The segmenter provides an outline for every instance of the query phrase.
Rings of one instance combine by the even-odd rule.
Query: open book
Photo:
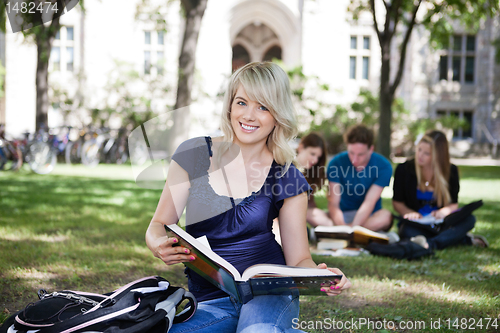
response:
[[[342,278],[341,274],[337,275],[326,269],[307,268],[279,265],[265,264],[253,265],[240,274],[236,268],[205,245],[193,237],[177,225],[173,224],[164,226],[170,237],[175,237],[179,240],[178,244],[190,249],[191,254],[195,257],[194,261],[183,263],[201,276],[244,304],[257,295],[277,295],[290,292],[290,290],[298,290],[301,295],[327,295],[319,289],[323,286],[329,286]]]
[[[362,245],[366,245],[373,242],[384,244],[388,244],[389,240],[389,237],[381,233],[375,232],[366,228],[359,226],[355,226],[353,227],[345,225],[340,226],[319,226],[314,229],[317,238],[325,238],[342,239],[346,240],[351,241],[356,244]]]
[[[411,221],[416,222],[422,224],[436,224],[443,223],[444,219],[442,218],[438,219],[431,215],[426,215],[421,218],[415,219],[411,219]]]

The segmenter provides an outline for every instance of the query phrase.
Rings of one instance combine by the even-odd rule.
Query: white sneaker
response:
[[[410,241],[415,243],[421,246],[426,249],[430,248],[427,242],[426,237],[422,235],[419,235],[411,238],[410,237]]]
[[[384,235],[386,235],[389,239],[389,244],[391,244],[396,243],[400,241],[400,237],[399,236],[396,232],[391,231],[389,232],[377,232]]]

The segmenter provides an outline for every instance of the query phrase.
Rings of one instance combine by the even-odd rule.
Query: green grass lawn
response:
[[[60,165],[49,175],[36,175],[24,170],[17,173],[0,172],[0,323],[8,316],[36,299],[36,291],[41,288],[49,290],[75,289],[97,292],[106,292],[137,278],[150,275],[161,275],[175,285],[187,286],[181,265],[168,267],[153,257],[145,245],[144,234],[158,202],[161,191],[141,189],[133,182],[130,166],[103,165],[93,169]],[[473,232],[486,236],[490,244],[490,248],[456,247],[437,252],[435,256],[417,261],[403,261],[371,256],[337,258],[313,256],[316,262],[325,262],[330,266],[341,268],[353,283],[353,288],[338,297],[301,297],[301,319],[304,330],[311,332],[348,331],[330,329],[333,320],[343,324],[358,324],[353,331],[369,332],[385,321],[409,326],[426,325],[421,331],[431,331],[431,323],[441,319],[441,325],[453,324],[455,317],[459,319],[449,331],[466,331],[465,327],[494,332],[500,330],[500,222],[500,167],[460,167],[461,181],[460,201],[464,203],[483,198],[485,205],[476,212],[477,222]],[[383,195],[384,207],[391,209],[389,188]],[[495,318],[499,328],[495,330],[492,324],[486,329],[487,318]],[[318,196],[319,206],[326,207],[326,198]],[[481,317],[483,330],[478,324]]]

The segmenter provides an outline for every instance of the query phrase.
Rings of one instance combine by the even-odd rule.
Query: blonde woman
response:
[[[459,178],[457,167],[450,163],[448,142],[444,133],[435,130],[426,133],[418,143],[416,149],[415,158],[401,164],[396,168],[394,180],[393,208],[403,217],[410,220],[418,219],[428,215],[431,215],[439,219],[445,217],[458,208]],[[481,236],[475,236],[467,233],[474,227],[476,219],[471,215],[454,226],[436,235],[408,225],[399,231],[402,239],[410,239],[428,249],[442,249],[452,245],[466,245],[487,246],[486,240]]]
[[[296,123],[287,74],[276,64],[265,62],[247,64],[232,74],[224,100],[221,124],[223,137],[217,138],[204,137],[191,139],[181,144],[173,156],[165,187],[156,210],[146,234],[146,242],[153,254],[169,265],[193,260],[187,248],[173,246],[178,240],[166,236],[164,225],[177,223],[180,215],[186,206],[186,231],[195,237],[206,236],[213,250],[232,264],[241,272],[251,265],[265,263],[327,269],[343,275],[337,268],[327,268],[325,264],[316,265],[310,256],[306,228],[307,193],[311,190],[303,176],[292,163],[295,153],[287,143],[296,134]],[[278,296],[258,296],[245,304],[239,303],[192,271],[186,268],[189,288],[200,302],[197,312],[188,322],[174,325],[171,332],[241,332],[287,331],[292,329],[294,320],[299,315],[299,302],[297,294]],[[335,285],[321,289],[331,296],[337,295],[352,285],[345,277]],[[272,230],[272,220],[279,217],[282,247],[276,242]]]

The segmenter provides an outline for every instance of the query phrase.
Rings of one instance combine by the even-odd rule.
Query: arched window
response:
[[[266,61],[270,61],[275,58],[281,60],[282,60],[282,48],[276,45],[267,50],[267,51],[264,56],[263,60]]]
[[[250,57],[246,49],[242,46],[238,44],[238,45],[233,46],[232,51],[233,55],[232,56],[232,71],[234,71],[240,67],[241,67],[250,62]]]

